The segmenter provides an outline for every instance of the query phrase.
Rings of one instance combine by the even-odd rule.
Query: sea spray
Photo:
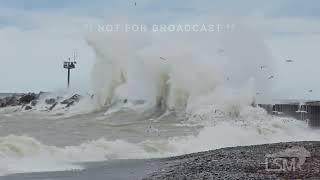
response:
[[[93,80],[97,103],[101,106],[110,104],[113,99],[117,99],[116,95],[121,96],[127,96],[126,99],[135,99],[138,97],[134,93],[123,95],[118,92],[121,86],[121,92],[135,92],[144,91],[144,98],[140,93],[139,97],[152,102],[155,106],[173,109],[186,109],[189,100],[214,92],[219,87],[229,87],[236,90],[240,88],[249,81],[254,81],[255,89],[252,95],[260,94],[257,100],[270,99],[272,81],[268,80],[268,76],[273,73],[273,59],[263,41],[258,35],[239,23],[238,29],[229,33],[218,32],[206,33],[177,33],[173,32],[169,33],[158,33],[142,32],[136,33],[119,31],[110,33],[92,32],[87,35],[86,40],[96,54],[96,64],[93,70]],[[268,67],[267,71],[260,68],[262,66]]]

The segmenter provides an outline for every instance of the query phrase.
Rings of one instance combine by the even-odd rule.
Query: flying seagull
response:
[[[267,67],[266,65],[262,65],[264,66],[260,66],[261,70]]]
[[[286,62],[290,63],[294,61],[290,59],[288,59],[287,58]]]
[[[160,59],[164,60],[168,60],[162,57],[160,57]]]
[[[270,75],[268,79],[273,79],[274,77],[272,74],[271,77]]]

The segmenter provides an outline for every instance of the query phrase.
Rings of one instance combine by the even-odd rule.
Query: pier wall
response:
[[[308,111],[308,122],[311,127],[320,127],[320,106],[309,106],[307,107]]]
[[[273,104],[275,105],[267,104],[259,104],[260,107],[265,109],[269,114],[272,114],[278,116],[285,116],[292,117],[298,120],[306,121],[309,125],[311,127],[320,127],[320,104],[318,104],[311,102],[312,103],[307,103],[302,105],[296,104]]]

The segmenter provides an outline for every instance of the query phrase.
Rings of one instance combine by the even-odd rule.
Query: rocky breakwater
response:
[[[35,109],[38,104],[41,103],[43,104],[46,110],[51,111],[59,104],[65,108],[67,108],[79,102],[82,97],[81,95],[75,94],[74,95],[70,97],[64,98],[60,96],[54,97],[51,96],[50,93],[41,92],[39,93],[21,93],[13,94],[10,96],[5,97],[0,99],[0,108],[11,107],[18,107],[20,106],[22,110],[28,111],[29,110]]]

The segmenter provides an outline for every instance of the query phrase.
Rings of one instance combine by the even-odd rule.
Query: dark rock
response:
[[[74,101],[72,101],[66,105],[66,109],[67,108],[71,106],[76,102]]]
[[[49,109],[49,111],[52,111],[58,103],[56,101]]]
[[[18,98],[20,97],[13,95],[15,96],[7,97],[5,99],[5,107],[8,106],[15,106],[19,105],[19,101]]]
[[[25,94],[15,94],[11,96],[0,99],[0,108],[6,107],[9,106],[21,106],[22,109],[29,108],[38,104],[39,100],[39,98],[43,95],[48,93],[42,92],[38,93],[40,94],[31,93]],[[59,103],[66,105],[66,107],[69,107],[80,101],[81,96],[77,94],[76,94],[66,99]],[[62,97],[59,97],[55,98],[45,99],[45,103],[48,105],[51,105],[49,109],[50,110],[51,110],[55,107]],[[28,105],[28,103],[30,107],[25,107],[25,105]]]
[[[81,97],[80,95],[76,94],[74,95],[73,96],[69,98],[64,100],[64,101],[61,102],[61,104],[66,104],[66,107],[68,107],[72,105],[76,102],[79,102]]]
[[[31,101],[30,105],[31,103],[31,106],[36,106],[38,102],[37,100],[32,100],[34,101]]]
[[[31,110],[32,108],[32,107],[27,105],[27,107],[26,105],[24,109],[27,110]]]
[[[29,103],[37,98],[37,95],[34,93],[29,93],[24,95],[19,99],[19,103],[22,104],[29,104]]]
[[[51,105],[56,103],[56,99],[52,98],[48,99],[46,99],[45,102],[46,104]]]
[[[20,95],[16,94],[14,94],[14,95],[2,98],[1,100],[0,98],[0,107],[15,106],[19,105],[19,101]]]
[[[0,99],[0,108],[5,107],[6,106],[6,102],[5,99]]]

